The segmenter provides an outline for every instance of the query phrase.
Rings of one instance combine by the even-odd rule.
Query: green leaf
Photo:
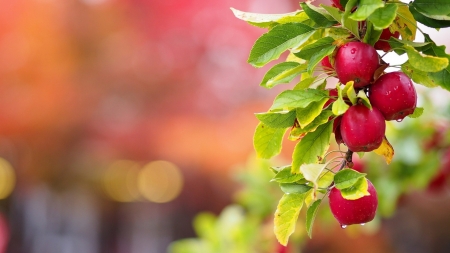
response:
[[[283,170],[287,168],[291,168],[291,165],[287,165],[283,166],[273,166],[269,168],[275,173],[278,173]]]
[[[354,83],[353,81],[349,81],[345,86],[343,90],[343,92],[349,99],[354,106],[357,102],[357,96],[356,92],[354,88]]]
[[[259,157],[267,159],[277,155],[281,152],[282,142],[283,137],[286,131],[286,128],[272,128],[263,124],[264,123],[259,123],[256,129],[253,140],[253,144],[256,151]]]
[[[291,166],[287,166],[289,167],[285,167],[283,170],[279,171],[271,181],[274,181],[280,183],[293,183],[298,181],[304,178],[302,174],[292,174],[291,171]]]
[[[331,37],[324,37],[312,43],[307,45],[301,49],[301,51],[294,53],[297,57],[307,60],[311,60],[309,59],[315,54],[321,50],[330,46],[331,46],[334,41],[335,40]]]
[[[352,14],[348,13],[346,13],[342,16],[342,20],[341,23],[343,27],[347,29],[358,39],[360,39],[359,28],[359,22],[354,20],[349,17]]]
[[[360,90],[357,95],[357,98],[361,98],[362,103],[368,108],[371,110],[372,110],[372,105],[371,107],[370,101],[363,90]]]
[[[331,16],[335,21],[340,22],[341,22],[343,14],[339,9],[334,7],[321,4],[320,7],[324,8]]]
[[[329,121],[329,117],[333,115],[333,113],[329,110],[323,110],[320,115],[315,118],[312,122],[305,127],[304,128],[296,127],[291,130],[289,137],[290,140],[296,140],[301,136],[307,133],[315,131],[317,127]]]
[[[423,15],[433,19],[440,20],[450,20],[450,2],[447,0],[416,0],[411,3],[411,4],[415,9]]]
[[[301,90],[288,90],[284,91],[278,95],[275,99],[273,104],[270,109],[271,110],[281,109],[288,108],[303,108],[307,107],[310,103],[320,101],[328,97],[328,94],[324,91],[313,89],[305,89]]]
[[[340,27],[332,27],[327,29],[328,35],[334,39],[335,40],[344,40],[351,36],[351,34],[348,29],[347,29]]]
[[[300,170],[306,180],[312,182],[314,185],[316,190],[318,187],[318,180],[323,171],[326,169],[326,164],[318,164],[314,163],[312,164],[303,164],[300,166]]]
[[[334,103],[333,101],[332,108],[333,114],[337,116],[344,114],[349,108],[349,105],[346,104],[343,98],[343,93],[341,89],[339,83],[338,85],[337,83],[336,88],[338,91],[338,98]]]
[[[391,27],[391,32],[399,32],[403,40],[412,41],[416,40],[415,39],[417,28],[417,23],[414,17],[407,6],[405,5],[399,5],[398,8],[397,13],[397,17],[394,21]]]
[[[315,218],[317,214],[318,207],[320,206],[322,200],[320,199],[316,201],[308,208],[306,215],[306,229],[309,237],[312,238],[312,229]]]
[[[409,8],[410,11],[416,20],[426,26],[433,28],[441,28],[450,27],[450,21],[448,20],[439,20],[431,18],[428,17],[419,12],[414,6],[410,5]]]
[[[298,12],[295,16],[286,16],[281,18],[276,21],[276,23],[280,24],[293,23],[305,23],[303,24],[309,25],[309,23],[312,23],[309,18],[305,12],[301,11],[302,12]]]
[[[300,66],[303,66],[299,63],[295,62],[283,62],[273,66],[265,75],[263,78],[262,83],[261,81],[260,86],[267,88],[272,88],[278,84],[284,83],[288,83],[294,79],[298,74],[294,73],[296,72],[286,75],[286,72],[296,69]],[[303,65],[305,70],[306,70],[306,65]]]
[[[412,67],[408,60],[401,66],[401,70],[410,78],[416,83],[419,84],[423,85],[430,88],[437,87],[437,80],[432,78],[430,74],[433,74],[431,73],[430,73],[418,70]]]
[[[303,204],[305,198],[305,194],[284,194],[280,200],[278,204],[277,209],[274,216],[274,232],[279,243],[285,246],[287,245],[290,235],[294,232],[299,214]]]
[[[433,82],[441,87],[450,91],[450,64],[446,68],[438,72],[428,73],[428,75]],[[425,40],[426,42],[430,42],[431,46],[426,50],[424,52],[425,54],[430,55],[447,58],[450,62],[450,55],[446,54],[446,47],[444,46],[437,46],[431,39],[428,34],[424,34]]]
[[[314,77],[310,77],[303,79],[297,84],[295,86],[293,89],[294,90],[302,90],[310,87],[314,82],[317,78],[317,76],[312,76]]]
[[[413,113],[409,115],[408,116],[408,117],[413,118],[417,118],[421,116],[423,114],[424,108],[418,107],[416,107]]]
[[[322,101],[312,102],[308,107],[304,108],[297,108],[296,111],[296,116],[299,124],[301,128],[304,128],[314,120],[317,116],[321,114],[324,104],[328,101],[328,97],[321,100]]]
[[[431,43],[429,42],[414,42],[405,40],[401,40],[394,37],[390,37],[388,41],[388,42],[392,48],[396,49],[397,48],[401,48],[406,45],[408,45],[414,48],[418,51],[424,51],[430,48],[431,47]]]
[[[195,238],[191,238],[189,239],[184,239],[172,242],[169,246],[168,249],[168,253],[189,253],[206,252],[210,252],[211,248],[208,242],[200,239]]]
[[[321,62],[322,59],[329,55],[333,53],[336,47],[335,45],[331,45],[322,49],[318,52],[313,55],[310,59],[307,67],[307,71],[309,74],[313,74],[312,73],[319,62]]]
[[[348,17],[356,21],[361,21],[365,20],[373,13],[378,9],[384,7],[384,2],[381,0],[360,0],[359,3],[357,10],[352,14]]]
[[[357,183],[360,178],[364,178],[367,174],[357,172],[357,171],[350,169],[343,169],[335,174],[334,178],[335,186],[337,189],[342,190],[351,187]]]
[[[448,66],[449,61],[447,58],[420,54],[416,49],[408,45],[404,45],[403,48],[405,48],[409,59],[409,61],[412,67],[421,71],[428,72],[436,72],[440,71],[444,69]]]
[[[324,13],[321,9],[310,4],[309,3],[301,2],[300,4],[305,13],[307,14],[309,18],[315,22],[319,27],[328,27],[332,25],[337,23],[337,22],[333,20],[331,16],[327,13]]]
[[[373,24],[369,22],[366,23],[367,28],[366,33],[364,37],[363,42],[369,44],[373,46],[379,39],[382,32],[382,30],[376,30],[373,28]]]
[[[296,16],[296,15],[301,12],[297,11],[283,14],[264,14],[245,12],[232,8],[230,8],[235,16],[237,18],[244,21],[248,22],[253,25],[264,28],[266,27],[270,27],[272,25],[278,20],[282,18]]]
[[[285,71],[274,77],[270,80],[267,82],[268,86],[273,86],[274,84],[283,83],[287,83],[293,80],[294,78],[303,73],[307,70],[307,65],[305,64],[301,64],[303,65],[300,65],[291,69]]]
[[[348,200],[355,200],[365,196],[369,196],[370,194],[368,191],[368,183],[366,177],[361,177],[363,178],[358,179],[356,183],[352,186],[351,187],[340,190],[342,197]]]
[[[330,138],[332,131],[332,121],[319,126],[314,132],[310,132],[305,135],[302,139],[295,147],[292,158],[292,173],[299,173],[301,164],[309,164],[318,163],[319,159],[322,159],[330,144]]]
[[[281,54],[288,49],[297,47],[304,43],[315,31],[312,27],[299,23],[288,23],[286,24],[281,24],[276,26],[268,32],[262,35],[255,43],[251,50],[248,62],[255,67],[261,67],[273,60],[278,59]]]
[[[259,113],[255,113],[256,118],[257,118],[265,125],[272,128],[285,128],[292,127],[294,124],[296,117],[296,113],[295,109],[290,111],[281,111],[273,112]]]
[[[397,15],[398,4],[386,4],[384,7],[377,9],[368,17],[368,21],[370,21],[373,25],[376,30],[382,30],[390,26],[394,20]]]
[[[334,180],[334,176],[335,174],[328,170],[324,170],[320,176],[319,175],[318,184],[318,188],[321,189],[327,188],[332,184]]]
[[[305,184],[289,183],[280,183],[280,188],[284,193],[289,194],[303,194],[309,191],[309,190],[313,188]]]

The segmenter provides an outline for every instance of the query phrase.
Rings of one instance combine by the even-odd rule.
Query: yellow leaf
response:
[[[387,164],[390,164],[394,155],[394,150],[392,146],[389,142],[385,136],[383,140],[383,141],[379,148],[377,148],[374,152],[379,155],[384,156]]]

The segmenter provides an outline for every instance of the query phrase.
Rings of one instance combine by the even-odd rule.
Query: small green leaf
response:
[[[314,77],[310,77],[303,79],[297,84],[295,86],[293,89],[294,90],[302,90],[310,87],[313,82],[317,79],[317,76],[312,76]]]
[[[394,21],[391,28],[391,32],[399,32],[403,40],[412,41],[416,40],[415,39],[417,28],[417,23],[414,17],[410,11],[407,5],[399,5],[398,8],[397,13],[397,17]]]
[[[290,108],[303,108],[307,107],[310,103],[320,101],[328,97],[328,94],[324,91],[313,89],[304,89],[302,90],[288,90],[284,91],[278,95],[275,99],[273,104],[270,109],[271,110]]]
[[[418,107],[416,107],[413,113],[409,115],[408,116],[408,117],[413,118],[417,118],[421,116],[423,114],[424,108]]]
[[[335,40],[331,37],[324,37],[312,43],[307,45],[304,47],[298,52],[294,53],[297,57],[307,60],[311,60],[309,59],[315,54],[321,50],[330,46],[331,46],[334,41]]]
[[[343,93],[345,92],[346,95],[349,99],[354,106],[357,102],[357,96],[356,92],[354,88],[354,83],[353,81],[349,81],[344,88]]]
[[[366,25],[366,33],[363,39],[363,42],[369,44],[373,46],[379,39],[382,32],[382,30],[376,30],[373,28],[373,24],[369,22],[367,22]]]
[[[436,72],[428,73],[429,78],[436,84],[450,91],[450,64],[446,68],[438,72]],[[431,39],[428,34],[424,34],[425,40],[426,42],[430,42],[431,46],[426,50],[424,52],[425,54],[430,55],[447,58],[450,62],[450,56],[446,52],[446,47],[444,46],[437,46]]]
[[[309,16],[309,18],[315,22],[319,27],[328,27],[332,25],[337,23],[337,22],[333,20],[331,16],[327,13],[324,13],[321,9],[310,4],[309,3],[301,2],[300,4],[305,13]]]
[[[331,16],[335,21],[340,22],[341,22],[343,14],[339,9],[331,6],[321,4],[320,7],[324,8]]]
[[[295,110],[290,110],[292,111],[279,111],[275,112],[259,113],[255,113],[255,116],[265,125],[272,128],[285,128],[292,127],[294,124],[296,118],[296,114]]]
[[[330,110],[323,110],[320,115],[315,118],[312,122],[305,127],[304,128],[296,127],[291,130],[289,137],[290,140],[296,140],[301,136],[307,133],[315,131],[317,127],[329,121],[330,116],[334,115],[333,114]]]
[[[280,183],[293,183],[298,181],[304,178],[302,174],[292,174],[291,171],[291,166],[287,166],[289,167],[285,167],[283,170],[279,171],[271,181],[274,181]]]
[[[322,200],[320,199],[316,201],[308,208],[306,216],[306,229],[309,237],[312,238],[312,229],[315,218],[317,214],[318,207],[320,206]]]
[[[311,182],[315,185],[315,189],[319,188],[318,187],[318,180],[320,177],[320,176],[325,169],[326,168],[326,164],[303,164],[300,166],[300,170],[306,180]]]
[[[261,81],[260,86],[267,88],[272,88],[278,84],[284,83],[288,83],[294,79],[298,74],[295,73],[295,72],[289,75],[285,74],[286,72],[297,68],[297,67],[301,66],[301,64],[296,62],[283,62],[273,66],[265,75],[263,78],[262,83]],[[306,70],[306,65],[303,65],[305,70]],[[280,75],[284,74],[283,76]]]
[[[280,183],[280,188],[284,193],[289,194],[302,194],[308,192],[312,187],[305,184],[289,183]]]
[[[274,216],[274,232],[279,243],[285,246],[287,245],[290,235],[294,232],[299,214],[303,204],[306,194],[284,194],[280,200],[278,204],[277,209]]]
[[[332,131],[332,121],[319,126],[314,132],[310,132],[305,135],[302,139],[295,147],[292,157],[292,173],[300,173],[300,166],[303,164],[309,164],[318,163],[319,159],[322,159],[330,144],[330,138]]]
[[[261,67],[273,60],[278,59],[281,54],[288,49],[297,47],[304,43],[316,31],[312,27],[299,23],[288,23],[282,24],[276,26],[268,32],[259,37],[251,50],[248,62],[256,67]]]
[[[322,59],[329,55],[333,53],[336,47],[335,45],[331,45],[322,49],[318,52],[313,55],[310,59],[307,67],[307,71],[309,74],[313,74],[312,73],[319,62],[321,62]]]
[[[352,186],[351,187],[340,190],[342,197],[348,200],[355,200],[365,196],[369,196],[370,194],[368,191],[368,183],[366,177],[361,177],[363,178],[358,179],[356,183]]]
[[[377,9],[368,17],[368,21],[370,21],[373,25],[376,30],[382,30],[390,26],[394,20],[397,14],[398,5],[396,4],[386,4],[384,7]]]
[[[283,137],[286,131],[286,128],[272,128],[263,124],[264,123],[259,123],[256,129],[253,140],[254,147],[259,157],[267,159],[277,155],[281,152],[281,146]]]
[[[359,22],[354,20],[349,17],[351,14],[346,12],[342,17],[342,21],[341,22],[342,26],[350,31],[356,38],[360,39],[359,28]]]
[[[415,49],[419,51],[423,51],[428,49],[431,47],[431,43],[427,42],[414,42],[405,40],[401,40],[394,37],[390,37],[390,38],[388,41],[388,42],[392,48],[401,48],[405,45],[408,45],[415,48]]]
[[[297,108],[296,111],[296,116],[299,124],[301,128],[304,128],[314,120],[322,111],[324,105],[328,100],[328,98],[325,98],[320,101],[310,103],[310,105],[305,108]]]
[[[269,27],[278,20],[282,18],[296,16],[300,11],[282,14],[265,14],[253,13],[245,12],[232,8],[230,8],[235,16],[237,18],[244,21],[248,22],[253,25],[260,27]]]
[[[384,2],[381,0],[360,0],[359,3],[357,10],[352,14],[348,17],[356,21],[361,21],[365,20],[373,13],[378,9],[384,7]]]
[[[318,184],[318,188],[321,189],[327,188],[332,184],[334,180],[334,176],[335,174],[328,170],[324,170],[320,176],[319,175]]]
[[[287,168],[291,168],[291,165],[287,165],[283,166],[273,166],[269,168],[275,173],[277,173]]]
[[[337,189],[342,190],[351,187],[357,183],[360,178],[364,178],[366,174],[357,172],[357,171],[350,169],[344,169],[335,174],[334,178],[335,186]]]
[[[341,89],[339,83],[338,85],[337,83],[336,88],[338,91],[338,98],[332,105],[332,110],[334,115],[338,116],[343,114],[349,109],[349,105],[346,104],[343,98],[343,93]]]
[[[361,98],[362,103],[368,108],[371,110],[372,110],[372,105],[371,107],[370,101],[363,90],[360,90],[357,95],[357,98]]]
[[[412,47],[408,45],[404,45],[403,48],[404,47],[408,56],[409,60],[410,63],[412,67],[421,71],[428,72],[436,72],[440,71],[444,69],[448,66],[449,61],[447,58],[420,54],[417,50]]]

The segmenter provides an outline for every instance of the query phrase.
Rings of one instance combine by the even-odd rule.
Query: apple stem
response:
[[[339,167],[339,171],[345,168],[348,163],[352,163],[352,159],[353,151],[349,150],[348,150],[345,155],[345,157],[340,168]]]

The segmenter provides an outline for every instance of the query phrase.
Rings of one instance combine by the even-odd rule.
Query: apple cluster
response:
[[[351,152],[369,152],[379,148],[385,137],[386,121],[401,121],[405,117],[413,113],[416,107],[417,99],[416,91],[410,78],[402,72],[376,73],[384,70],[377,50],[390,51],[390,45],[381,39],[374,46],[358,41],[349,42],[339,47],[333,57],[322,59],[322,65],[327,72],[337,77],[342,84],[352,81],[356,94],[362,90],[370,102],[371,108],[359,98],[353,105],[348,98],[344,97],[344,101],[350,106],[344,114],[335,118],[333,128],[337,143],[344,143]],[[375,189],[371,182],[367,179],[369,195],[355,200],[344,199],[338,189],[334,188],[329,192],[330,208],[335,217],[343,227],[353,224],[363,224],[370,221],[374,218],[378,202]],[[329,94],[332,99],[328,105],[338,96],[337,89],[329,90]],[[387,36],[399,36],[386,29],[383,33]]]

